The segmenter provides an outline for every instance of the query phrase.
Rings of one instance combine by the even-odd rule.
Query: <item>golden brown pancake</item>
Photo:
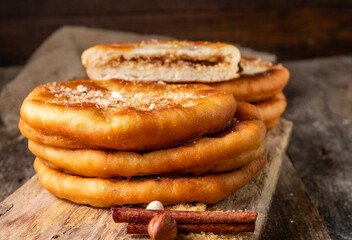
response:
[[[265,124],[268,130],[274,128],[277,122],[278,121],[285,110],[287,104],[286,99],[283,93],[281,92],[277,94],[276,94],[271,98],[268,100],[261,102],[256,103],[254,104],[257,108],[259,113],[260,113],[261,118]]]
[[[260,59],[250,58],[241,58],[240,64],[242,71],[239,78],[233,80],[216,83],[212,83],[206,84],[214,88],[232,93],[238,101],[256,102],[268,99],[277,93],[281,92],[286,85],[288,81],[289,77],[289,71],[281,65],[273,65],[267,62],[261,61]]]
[[[49,167],[42,163],[40,159],[36,159],[34,165],[36,171],[40,182],[49,192],[60,198],[67,199],[80,204],[86,204],[97,207],[110,207],[119,205],[148,203],[157,199],[165,205],[181,203],[187,203],[197,201],[212,204],[221,200],[242,187],[250,181],[253,176],[265,166],[266,162],[266,152],[261,157],[253,161],[247,165],[237,170],[231,172],[200,177],[184,177],[176,178],[168,177],[142,178],[138,177],[130,179],[110,179],[88,178],[67,174]]]
[[[76,80],[78,81],[45,84],[34,89],[24,101],[21,110],[21,119],[19,127],[23,135],[29,139],[49,145],[67,148],[99,148],[138,151],[160,149],[179,146],[190,140],[204,135],[222,131],[232,118],[236,110],[236,103],[232,95],[200,84],[178,85],[169,85],[161,83],[129,82],[118,80],[92,81],[85,80]]]
[[[257,110],[253,105],[243,102],[238,102],[238,110],[235,116],[238,120],[224,132],[217,134],[201,138],[179,147],[167,149],[145,152],[117,151],[96,150],[88,149],[68,149],[50,146],[29,140],[29,148],[37,157],[50,163],[58,169],[64,169],[81,176],[91,177],[108,178],[122,176],[126,177],[148,175],[163,175],[191,173],[195,175],[201,175],[229,171],[241,167],[258,158],[264,152],[263,143],[266,132],[266,128],[263,122],[258,120],[259,116]]]

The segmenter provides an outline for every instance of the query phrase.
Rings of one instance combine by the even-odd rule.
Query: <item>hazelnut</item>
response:
[[[159,201],[152,201],[154,202],[150,202],[147,206],[146,209],[153,210],[164,210],[163,204]]]
[[[172,217],[168,215],[164,214],[162,214],[154,217],[149,223],[148,228],[148,232],[150,236],[153,240],[171,240],[176,238],[177,236],[177,225],[176,220]]]

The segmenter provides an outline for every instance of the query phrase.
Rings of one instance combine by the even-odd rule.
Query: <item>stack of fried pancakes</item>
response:
[[[266,154],[263,144],[266,132],[266,125],[273,127],[286,106],[286,102],[281,92],[288,79],[288,71],[279,65],[272,66],[257,60],[242,58],[239,64],[240,72],[239,78],[224,82],[201,84],[166,84],[162,82],[128,81],[115,79],[101,80],[80,80],[59,83],[55,82],[39,86],[31,92],[22,105],[19,127],[23,135],[29,139],[29,149],[37,156],[34,165],[41,183],[48,191],[57,196],[78,203],[101,207],[107,207],[119,205],[148,203],[155,200],[168,204],[195,202],[214,203],[224,198],[248,183],[253,176],[266,165]],[[282,79],[275,82],[275,77],[270,77],[271,87],[250,83],[263,81],[269,75]],[[282,110],[279,114],[269,114],[275,104],[280,105]],[[251,62],[260,69],[260,73],[251,73]]]

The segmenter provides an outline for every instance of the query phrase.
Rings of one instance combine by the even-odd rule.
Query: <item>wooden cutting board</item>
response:
[[[97,208],[75,204],[65,200],[58,199],[46,191],[39,183],[36,174],[29,181],[0,204],[0,239],[137,239],[148,239],[149,236],[125,235],[126,224],[117,224],[112,221],[109,209]],[[0,94],[0,113],[8,132],[17,131],[20,105],[27,94],[36,86],[47,82],[72,80],[86,77],[84,70],[80,62],[80,53],[85,49],[95,44],[107,42],[128,41],[135,41],[156,38],[166,39],[168,37],[139,35],[134,33],[116,32],[78,27],[64,27],[50,36],[34,54],[21,73],[12,81],[4,87]],[[272,196],[275,190],[280,168],[292,127],[292,123],[282,118],[277,127],[267,134],[266,147],[268,151],[268,164],[249,184],[224,200],[212,206],[208,206],[208,210],[255,211],[259,213],[256,225],[256,231],[252,234],[237,234],[232,236],[233,239],[258,239],[264,227]],[[258,57],[270,61],[275,60],[275,56],[265,53],[261,53],[241,48],[241,52],[247,56]]]

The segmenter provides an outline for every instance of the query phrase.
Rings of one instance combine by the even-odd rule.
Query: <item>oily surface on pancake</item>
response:
[[[114,179],[87,178],[64,173],[46,166],[40,159],[36,159],[34,165],[36,171],[40,182],[48,191],[58,197],[70,200],[77,203],[86,204],[97,207],[108,207],[127,204],[135,204],[148,203],[157,199],[165,205],[198,201],[211,204],[220,201],[249,182],[253,176],[265,166],[266,162],[266,152],[261,157],[253,161],[247,165],[235,171],[220,174],[208,175],[201,177],[184,177],[176,178],[166,177],[146,178]]]
[[[283,93],[281,92],[277,94],[276,94],[268,100],[260,102],[253,104],[253,105],[257,107],[258,111],[260,114],[261,118],[265,124],[267,128],[268,129],[272,129],[276,124],[285,110],[287,104],[286,99]]]
[[[21,110],[21,119],[19,127],[23,135],[29,139],[49,145],[67,148],[100,148],[138,151],[167,148],[180,145],[192,139],[223,130],[236,111],[236,103],[232,95],[200,84],[178,85],[168,85],[161,83],[129,82],[118,80],[95,81],[83,80],[69,82],[45,84],[34,89],[24,101]]]
[[[229,171],[244,166],[264,153],[263,142],[265,137],[266,129],[264,123],[258,119],[259,115],[255,107],[248,103],[242,102],[238,102],[238,109],[235,115],[235,119],[230,127],[221,133],[200,138],[185,145],[175,148],[151,151],[147,152],[113,151],[85,149],[68,149],[50,146],[29,140],[29,148],[37,157],[50,163],[59,169],[64,169],[81,176],[91,177],[108,178],[120,176],[128,177],[142,175],[162,175],[191,173],[197,175]]]
[[[232,93],[235,96],[236,100],[243,101],[253,102],[260,101],[267,99],[280,92],[286,85],[288,81],[289,77],[289,71],[281,65],[273,65],[267,62],[265,62],[259,59],[249,58],[241,58],[240,65],[242,70],[240,73],[240,77],[236,79],[228,81],[208,84],[210,86],[214,88]]]

